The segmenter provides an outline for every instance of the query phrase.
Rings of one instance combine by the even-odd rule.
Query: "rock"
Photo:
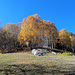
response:
[[[37,50],[36,49],[32,49],[32,54],[35,54],[33,53]]]
[[[52,51],[52,55],[53,54],[57,55],[57,53]]]
[[[32,49],[32,54],[34,54],[36,56],[42,56],[47,53],[49,52],[45,49]]]
[[[40,49],[39,49],[35,51],[34,54],[36,56],[43,56],[43,51]]]

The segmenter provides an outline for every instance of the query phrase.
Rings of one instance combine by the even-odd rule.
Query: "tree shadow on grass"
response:
[[[60,71],[60,68],[57,68],[57,66],[46,67],[44,66],[33,64],[27,65],[29,64],[24,65],[26,64],[22,64],[18,65],[7,65],[1,68],[0,69],[0,75],[46,75],[44,74],[48,75],[52,75],[50,74],[55,75],[53,74],[60,75],[58,74],[62,75],[60,74],[65,75],[75,75],[75,71]]]

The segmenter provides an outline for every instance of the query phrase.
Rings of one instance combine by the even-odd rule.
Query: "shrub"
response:
[[[72,56],[72,53],[70,52],[65,52],[61,54],[64,55]]]
[[[60,55],[62,53],[57,53],[57,55]]]
[[[70,52],[65,52],[63,53],[57,53],[57,55],[63,55],[72,56],[72,53]]]

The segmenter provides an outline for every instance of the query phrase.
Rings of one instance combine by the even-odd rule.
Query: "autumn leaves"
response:
[[[75,42],[75,37],[72,33],[67,31],[66,29],[61,29],[63,30],[59,31],[59,36],[58,37],[59,41],[56,43],[59,43],[62,47],[62,49],[66,51],[67,49],[69,49],[67,50],[72,49],[74,53],[75,46],[74,48]],[[72,35],[71,36],[71,34],[72,34]]]
[[[19,44],[19,42],[21,46],[26,45],[30,47],[43,46],[46,42],[48,46],[52,48],[57,48],[62,49],[66,51],[67,50],[72,50],[74,53],[75,49],[75,46],[74,48],[75,44],[75,35],[74,37],[73,33],[69,32],[65,29],[63,29],[60,31],[59,32],[57,28],[56,28],[54,23],[52,22],[47,21],[43,20],[41,20],[40,16],[37,14],[33,14],[35,15],[28,16],[27,19],[23,19],[23,22],[15,24],[9,23],[4,27],[1,27],[0,30],[0,49],[4,49],[2,50],[7,49],[18,48]]]
[[[37,44],[42,42],[42,40],[45,41],[44,37],[47,37],[49,39],[51,37],[51,41],[55,43],[56,38],[58,33],[58,31],[57,28],[55,27],[54,23],[51,23],[49,21],[41,20],[40,16],[36,14],[28,17],[26,20],[24,19],[24,21],[22,27],[21,28],[20,34],[19,34],[18,39],[20,41],[20,43],[26,44],[27,43],[28,45],[29,41],[31,41],[31,44]],[[44,40],[43,39],[44,39]],[[28,42],[28,43],[27,42]]]
[[[52,22],[50,23],[49,21],[41,20],[40,16],[37,14],[35,14],[31,16],[28,16],[28,18],[23,20],[23,22],[20,33],[18,37],[19,42],[22,44],[32,44],[33,47],[35,43],[37,46],[39,43],[41,47],[42,46],[43,46],[45,42],[46,44],[46,38],[48,41],[48,46],[50,46],[52,48],[57,48],[65,50],[65,51],[70,49],[71,50],[74,52],[75,46],[74,48],[75,42],[75,38],[73,34],[71,37],[70,33],[71,35],[71,32],[69,32],[65,29],[63,29],[60,31],[59,32],[57,28],[56,28],[54,23]],[[60,45],[60,47],[56,44],[59,43]],[[59,38],[59,42],[58,40]],[[41,42],[42,44],[41,46]]]

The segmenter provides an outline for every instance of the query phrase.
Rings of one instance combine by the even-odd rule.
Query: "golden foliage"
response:
[[[52,42],[56,37],[58,32],[57,28],[56,28],[54,23],[52,21],[51,23],[48,21],[42,20],[41,21],[40,16],[37,15],[39,14],[35,14],[31,16],[28,16],[26,20],[23,20],[23,25],[22,25],[20,33],[18,37],[18,40],[22,42],[20,43],[25,42],[30,42],[28,41],[37,42],[35,43],[41,42],[42,36],[43,34],[48,37],[51,35],[53,36],[54,34],[54,37],[52,37]]]
[[[68,31],[66,29],[63,29],[59,32],[59,36],[60,42],[68,46],[70,46],[71,43],[70,38],[68,34]]]

